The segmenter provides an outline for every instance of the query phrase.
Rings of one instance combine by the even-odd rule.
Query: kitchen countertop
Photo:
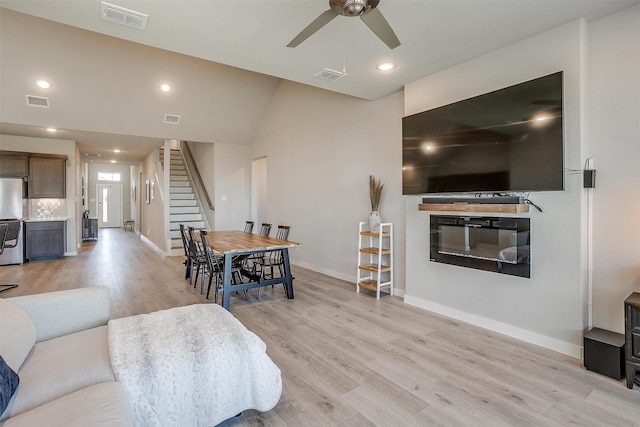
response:
[[[50,216],[52,217],[40,217],[24,219],[24,222],[48,222],[67,221],[69,217],[56,217]]]

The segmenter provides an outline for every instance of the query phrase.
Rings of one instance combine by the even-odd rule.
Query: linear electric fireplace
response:
[[[529,278],[530,274],[530,218],[450,216],[430,215],[430,260],[432,261]]]

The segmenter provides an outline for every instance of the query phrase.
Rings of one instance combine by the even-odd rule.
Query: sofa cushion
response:
[[[96,328],[90,329],[37,343],[19,371],[20,379],[20,384],[6,411],[0,417],[0,421],[46,403],[62,396],[101,382],[115,381],[109,357],[108,344],[108,330],[106,325]]]
[[[1,427],[31,427],[36,426],[59,427],[101,427],[132,426],[133,422],[126,392],[122,386],[115,382],[105,382],[88,387],[67,395],[7,420]]]
[[[4,359],[0,355],[0,413],[4,412],[18,385],[19,381],[19,377],[6,363]]]
[[[7,364],[16,372],[18,372],[22,364],[34,345],[36,337],[36,332],[35,327],[29,316],[13,304],[4,299],[0,299],[0,333],[0,353]]]

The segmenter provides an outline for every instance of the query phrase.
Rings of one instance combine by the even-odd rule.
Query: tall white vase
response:
[[[369,230],[372,232],[378,233],[380,230],[380,225],[381,221],[380,216],[378,211],[372,211],[369,217],[368,222],[369,226]]]

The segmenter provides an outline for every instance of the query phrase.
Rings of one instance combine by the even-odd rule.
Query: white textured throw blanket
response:
[[[267,411],[273,408],[279,400],[282,388],[280,371],[266,353],[266,344],[218,304],[199,304],[108,321],[109,351],[116,380],[126,388],[131,402],[135,422],[137,426],[213,426],[248,409]]]

